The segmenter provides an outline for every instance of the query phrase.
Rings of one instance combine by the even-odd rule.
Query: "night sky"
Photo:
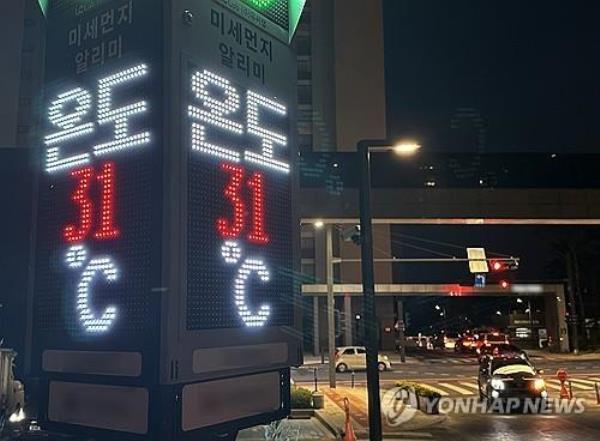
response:
[[[600,145],[600,86],[600,60],[597,53],[600,43],[597,21],[600,5],[590,1],[492,0],[384,0],[388,122],[391,137],[412,134],[429,150],[496,152],[519,151],[597,152]]]
[[[499,0],[384,0],[388,130],[392,139],[409,135],[416,138],[427,151],[498,153],[519,152],[600,153],[600,56],[600,34],[597,23],[600,7],[596,2],[583,1]],[[569,228],[517,227],[402,227],[394,228],[393,254],[414,257],[427,255],[409,245],[428,245],[410,238],[419,237],[472,246],[485,246],[488,250],[519,256],[523,259],[520,271],[509,276],[521,280],[565,278],[564,269],[552,262],[549,236],[566,233]],[[440,283],[473,283],[465,265],[396,265],[394,279],[398,282],[434,281]],[[426,331],[436,312],[432,306],[441,299],[414,299],[408,306],[413,315],[413,330]],[[470,301],[472,315],[492,316],[506,299]],[[456,321],[456,311],[466,311],[466,304],[448,301],[449,315]],[[448,252],[429,244],[428,248]]]

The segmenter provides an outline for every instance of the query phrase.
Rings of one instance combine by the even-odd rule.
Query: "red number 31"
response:
[[[246,214],[246,210],[242,195],[244,179],[244,168],[240,166],[227,163],[223,163],[220,168],[230,175],[230,179],[224,191],[225,197],[231,202],[233,209],[232,219],[219,218],[217,221],[217,230],[223,238],[230,239],[237,239],[244,230]],[[250,242],[261,245],[265,245],[269,242],[269,238],[265,231],[264,212],[264,176],[260,173],[256,172],[248,179],[247,184],[251,192],[252,217],[251,230],[248,234],[247,237]]]
[[[71,176],[79,181],[71,199],[79,209],[79,221],[77,225],[69,224],[64,228],[63,235],[66,241],[70,243],[83,241],[88,237],[92,230],[94,217],[94,206],[90,196],[90,190],[94,179],[94,169],[90,167],[72,171]],[[99,229],[94,233],[94,237],[99,240],[108,240],[117,238],[120,233],[119,229],[114,226],[114,204],[115,182],[115,165],[111,162],[103,164],[100,174],[95,177],[101,186],[101,199],[100,203],[101,209]]]

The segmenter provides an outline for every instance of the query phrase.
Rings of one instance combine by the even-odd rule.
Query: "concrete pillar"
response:
[[[554,290],[545,294],[544,298],[545,308],[545,318],[546,328],[548,332],[548,336],[552,339],[553,344],[551,350],[562,352],[570,352],[569,330],[566,318],[566,309],[565,292],[564,287],[560,285],[556,285]]]
[[[336,388],[335,355],[335,342],[336,338],[335,331],[335,308],[334,285],[333,262],[333,226],[329,224],[326,227],[326,270],[327,292],[327,313],[328,335],[329,375],[330,388]]]
[[[313,300],[313,353],[316,357],[320,355],[320,337],[319,314],[319,297],[314,295]]]
[[[347,346],[353,346],[353,328],[354,318],[352,310],[352,300],[351,296],[346,294],[344,297],[344,314],[345,318],[344,335],[344,344]]]
[[[376,309],[380,332],[380,350],[389,351],[395,350],[396,336],[394,325],[395,325],[395,318],[394,297],[384,297],[382,296],[377,299]]]
[[[566,304],[564,288],[562,285],[557,285],[557,289],[555,295],[554,302],[555,300],[555,310],[557,315],[558,333],[558,340],[560,343],[560,352],[570,352],[569,335],[569,330],[567,325],[566,316]]]
[[[325,228],[315,229],[314,255],[315,261],[315,279],[316,283],[326,283],[326,241]],[[315,296],[313,303],[313,312],[315,319],[314,327],[315,333],[314,339],[314,344],[316,355],[321,355],[321,352],[325,349],[326,343],[326,323],[327,319],[325,310],[321,310],[319,297]]]

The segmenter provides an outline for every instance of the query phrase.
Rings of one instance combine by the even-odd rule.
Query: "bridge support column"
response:
[[[552,338],[553,345],[550,349],[559,352],[570,352],[569,331],[566,318],[566,304],[564,287],[556,284],[553,292],[548,292],[545,296],[545,307],[546,325],[548,332],[548,336]]]
[[[319,297],[314,295],[313,300],[313,355],[318,356],[320,355],[320,334],[319,315],[320,311],[319,310]]]
[[[352,299],[350,295],[346,294],[344,297],[344,318],[345,316],[344,325],[344,344],[347,346],[353,346],[353,329],[354,317],[352,313]]]

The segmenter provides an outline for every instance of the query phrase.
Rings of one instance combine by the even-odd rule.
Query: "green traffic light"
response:
[[[262,10],[267,10],[273,6],[277,1],[278,0],[244,0],[244,1],[257,9]]]

